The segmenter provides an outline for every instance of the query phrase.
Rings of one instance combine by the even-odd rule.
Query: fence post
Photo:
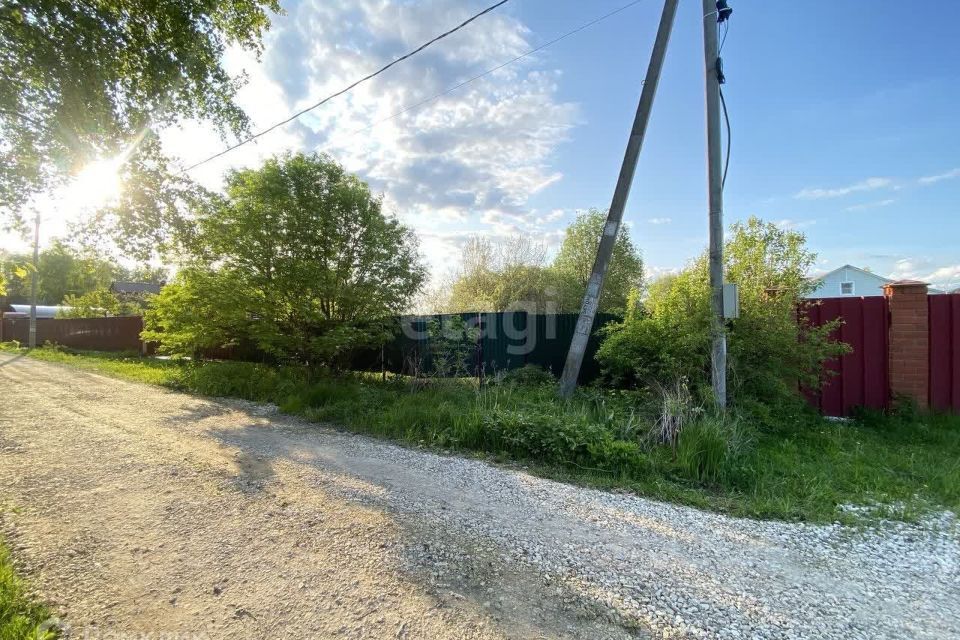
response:
[[[893,397],[904,396],[914,401],[918,408],[925,409],[929,406],[929,328],[928,283],[911,280],[901,280],[884,285],[884,294],[889,301],[890,318],[888,354],[890,390]]]

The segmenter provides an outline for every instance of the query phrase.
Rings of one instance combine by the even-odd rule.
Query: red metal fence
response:
[[[819,393],[808,394],[812,403],[826,416],[846,416],[855,407],[886,408],[889,402],[888,349],[889,314],[887,298],[882,297],[820,299],[806,308],[806,315],[814,325],[821,325],[839,318],[844,320],[833,337],[852,346],[852,352],[828,363],[825,367],[835,374],[830,377]]]
[[[140,351],[142,347],[140,336],[143,326],[142,316],[116,317],[68,319],[37,318],[37,345],[49,342],[76,349],[106,351]],[[3,318],[1,335],[4,341],[16,340],[24,344],[28,343],[29,333],[29,318]]]
[[[930,406],[939,410],[960,412],[960,293],[949,295],[933,295],[928,297],[929,311],[929,368]]]

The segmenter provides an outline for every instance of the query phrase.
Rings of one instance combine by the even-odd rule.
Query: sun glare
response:
[[[118,171],[122,163],[122,159],[103,159],[90,163],[76,176],[67,189],[64,198],[68,206],[86,209],[92,209],[111,204],[119,198],[122,188],[121,182]]]

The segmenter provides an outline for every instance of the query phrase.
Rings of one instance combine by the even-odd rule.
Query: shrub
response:
[[[527,364],[520,368],[506,371],[502,375],[498,376],[498,381],[503,384],[530,387],[534,387],[547,385],[555,383],[556,379],[550,372],[543,368],[533,364]]]
[[[678,378],[684,375],[682,358],[678,352],[676,341],[661,323],[650,317],[635,317],[620,323],[610,323],[600,331],[604,338],[596,356],[601,365],[602,374],[608,383],[624,388],[653,387],[656,383]]]
[[[542,405],[536,408],[503,409],[499,407],[483,414],[482,423],[487,435],[507,453],[541,460],[545,462],[634,477],[648,473],[650,462],[637,442],[618,440],[607,426],[589,421],[587,412],[551,411]]]
[[[797,312],[812,285],[806,274],[815,263],[816,255],[806,249],[803,235],[751,217],[747,222],[734,224],[725,249],[725,278],[739,285],[740,317],[728,323],[729,385],[734,400],[750,398],[773,404],[799,400],[798,383],[815,390],[822,382],[824,362],[849,350],[845,345],[829,338],[837,323],[814,327]],[[607,378],[618,385],[643,386],[684,375],[694,389],[707,388],[710,376],[711,313],[707,255],[702,255],[681,273],[652,285],[646,303],[647,316],[637,315],[610,329],[597,357]]]

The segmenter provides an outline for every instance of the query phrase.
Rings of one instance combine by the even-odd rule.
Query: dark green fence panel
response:
[[[562,372],[573,331],[577,317],[572,314],[536,314],[530,318],[530,326],[534,329],[536,342],[527,358],[527,362],[546,369],[558,377]],[[567,321],[572,315],[572,323]],[[569,324],[569,332],[565,329]]]
[[[575,331],[578,318],[578,314],[538,314],[529,318],[530,327],[534,327],[536,342],[527,358],[527,362],[544,368],[559,376],[563,370],[569,346]],[[601,341],[600,329],[609,323],[621,320],[617,315],[600,313],[596,317],[579,377],[580,383],[587,383],[596,379],[600,374],[600,367],[594,358]]]
[[[449,340],[456,339],[452,329],[461,325],[452,318],[460,319],[465,332],[459,334],[464,342],[464,365],[470,374],[490,376],[530,364],[542,367],[559,376],[562,371],[578,318],[577,314],[531,314],[521,311],[409,316],[399,318],[400,329],[395,337],[380,349],[359,352],[354,360],[354,369],[384,370],[405,375],[435,374],[434,349],[429,327],[433,321]],[[609,323],[620,319],[613,314],[598,314],[580,374],[580,383],[589,383],[601,374],[594,357],[601,341],[600,329]]]
[[[519,368],[526,363],[525,345],[527,341],[528,329],[528,314],[524,312],[506,312],[494,313],[481,313],[480,354],[484,375],[494,375],[498,372]]]

